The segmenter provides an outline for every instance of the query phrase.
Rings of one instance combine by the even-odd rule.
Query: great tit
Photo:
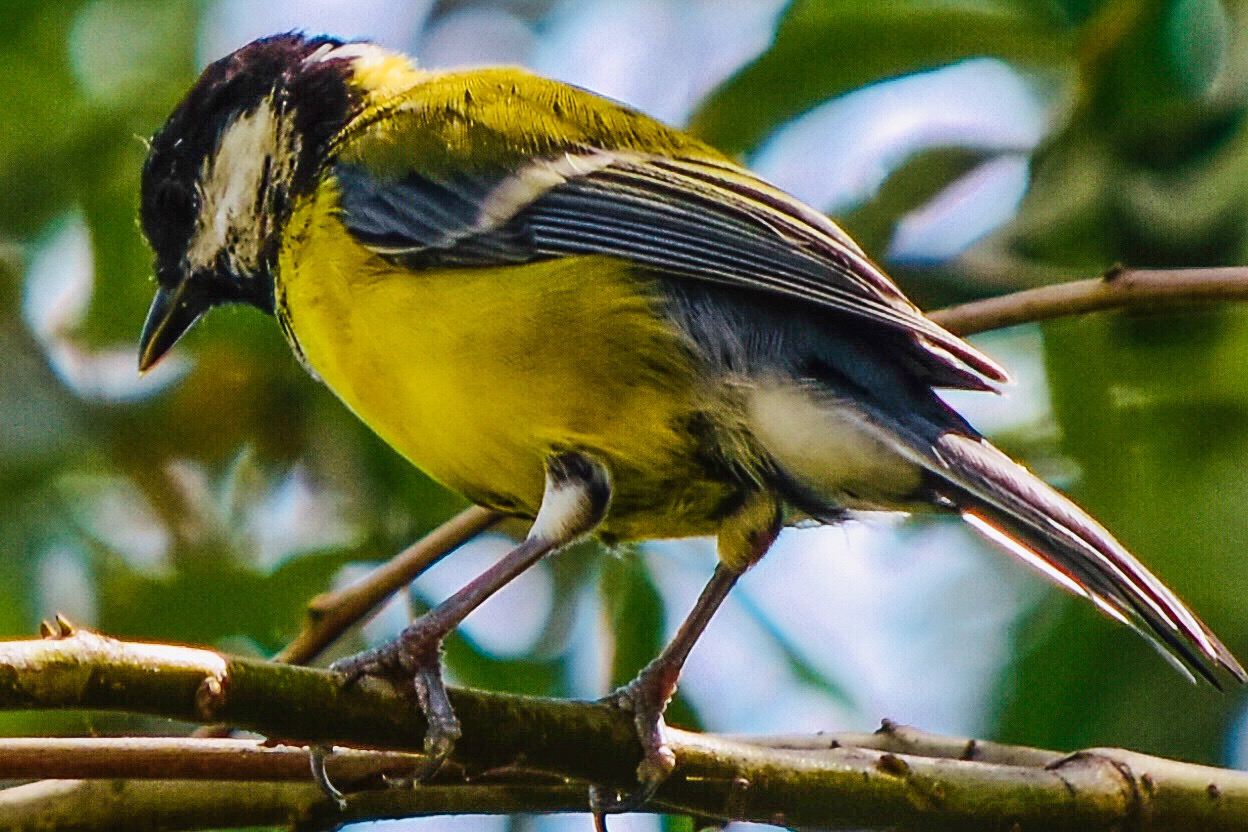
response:
[[[783,526],[800,518],[835,524],[857,509],[952,512],[1058,583],[1149,638],[1172,662],[1217,684],[1220,670],[1244,682],[1244,669],[1209,629],[1094,519],[993,446],[936,395],[935,388],[993,391],[1008,378],[998,363],[928,319],[839,226],[697,139],[590,92],[510,68],[429,72],[374,44],[289,33],[257,40],[207,67],[152,141],[142,176],[141,225],[155,253],[156,294],[141,335],[140,369],[154,365],[207,309],[220,304],[247,303],[274,316],[298,359],[395,450],[439,481],[482,506],[533,521],[525,540],[476,580],[414,622],[395,642],[338,663],[344,674],[401,677],[428,717],[427,750],[445,758],[460,732],[439,672],[441,642],[473,608],[540,558],[590,534],[609,542],[710,535],[718,538],[719,565],[675,639],[611,701],[632,712],[645,755],[637,771],[645,795],[674,768],[662,718],[686,655],[736,580],[766,552]]]

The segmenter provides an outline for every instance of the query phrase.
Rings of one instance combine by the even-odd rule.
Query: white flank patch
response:
[[[836,401],[805,389],[795,380],[778,380],[758,386],[749,396],[747,416],[752,433],[787,474],[806,487],[850,509],[905,509],[905,499],[919,486],[921,463],[915,454],[848,402]]]
[[[573,530],[585,526],[585,519],[590,511],[590,501],[583,488],[575,482],[552,484],[549,480],[537,515],[530,529],[528,536],[562,544],[570,541],[572,536],[579,537],[585,530],[574,534]]]
[[[259,264],[259,254],[270,225],[269,210],[273,209],[268,194],[261,194],[266,167],[270,167],[269,183],[289,181],[298,149],[298,140],[289,122],[273,110],[271,99],[265,98],[254,110],[241,114],[225,128],[215,153],[207,157],[199,178],[201,201],[199,224],[188,252],[188,258],[193,268],[212,268],[220,251],[226,250],[240,275],[254,273]]]

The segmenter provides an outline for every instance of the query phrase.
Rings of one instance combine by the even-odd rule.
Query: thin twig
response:
[[[258,740],[180,737],[0,738],[0,779],[48,778],[52,779],[105,778],[294,781],[311,782],[308,748],[299,746],[271,745]],[[420,753],[339,749],[325,760],[328,772],[338,782],[349,782],[384,776],[407,776],[427,759]]]
[[[877,731],[870,733],[830,732],[811,735],[756,736],[750,737],[735,736],[732,738],[763,747],[796,750],[818,751],[849,747],[931,758],[970,761],[1018,767],[1045,768],[1057,763],[1067,755],[1059,752],[974,739],[933,734],[885,719]]]
[[[1177,305],[1248,300],[1248,268],[1240,267],[1167,269],[1111,269],[1104,277],[1051,285],[951,307],[929,313],[929,317],[956,334],[969,335],[1016,325],[1091,312],[1123,308],[1146,309]]]
[[[496,784],[383,789],[355,796],[345,811],[336,810],[315,785],[287,782],[250,782],[198,780],[47,780],[0,790],[0,832],[28,832],[35,829],[62,832],[113,832],[120,829],[190,829],[271,826],[292,829],[332,829],[346,822],[394,819],[447,814],[503,814],[583,811],[584,785]]]
[[[301,745],[275,745],[262,740],[183,737],[26,737],[0,739],[0,779],[119,779],[283,781],[310,782],[310,749]],[[783,736],[703,735],[714,741],[758,748],[819,753],[849,748],[879,751],[937,760],[949,759],[1043,769],[1056,764],[1068,756],[1060,752],[932,734],[885,720],[884,728],[872,733],[825,733]],[[335,782],[347,784],[385,777],[408,777],[428,762],[424,753],[338,748],[324,758],[328,774]],[[550,781],[513,767],[505,768],[512,783],[523,773],[530,781]]]
[[[499,521],[503,515],[474,506],[464,510],[371,572],[364,578],[340,590],[319,595],[309,603],[302,629],[286,647],[272,658],[276,661],[292,664],[307,664],[344,632],[446,555]]]

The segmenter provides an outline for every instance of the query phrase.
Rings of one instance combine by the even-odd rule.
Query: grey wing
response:
[[[632,154],[588,151],[501,174],[437,180],[412,172],[399,179],[377,180],[358,167],[339,165],[336,170],[345,225],[363,244],[410,265],[495,265],[555,257],[596,254],[617,256],[674,276],[783,296],[913,337],[943,385],[988,390],[1009,379],[1002,367],[925,317],[840,228],[820,213],[735,166],[713,161],[646,157]]]

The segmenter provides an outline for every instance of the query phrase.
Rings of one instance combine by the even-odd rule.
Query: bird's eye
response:
[[[158,186],[142,213],[144,230],[152,244],[158,248],[184,240],[190,233],[199,209],[198,196],[194,190],[173,182],[166,182]]]
[[[198,209],[198,197],[194,191],[173,183],[166,183],[160,187],[155,196],[154,203],[156,211],[164,222],[180,228],[185,228],[193,222]]]

